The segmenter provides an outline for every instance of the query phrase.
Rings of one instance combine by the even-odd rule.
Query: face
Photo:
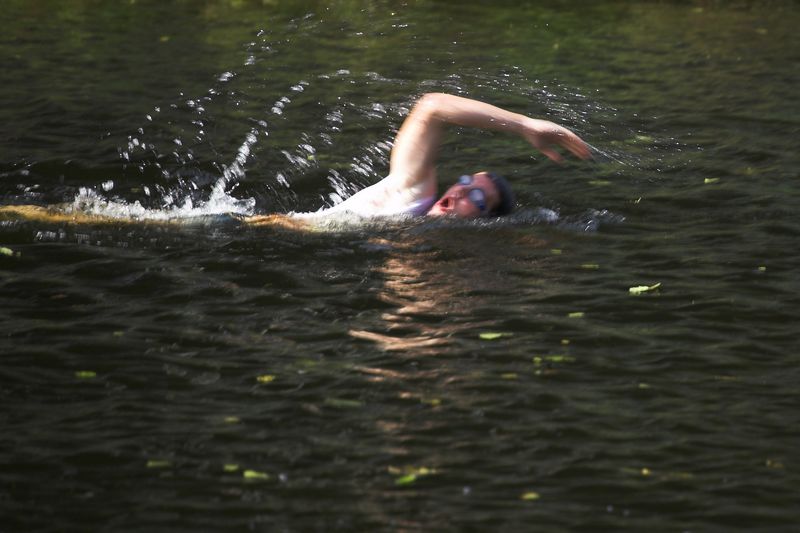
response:
[[[457,183],[450,187],[428,212],[427,215],[436,216],[452,215],[462,218],[476,218],[488,215],[500,203],[500,195],[487,172],[480,172],[475,174],[462,176]]]

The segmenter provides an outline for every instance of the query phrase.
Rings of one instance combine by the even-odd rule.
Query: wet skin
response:
[[[430,216],[455,216],[461,218],[474,218],[486,216],[501,203],[499,193],[487,172],[483,171],[472,175],[473,179],[471,184],[467,185],[457,183],[449,188],[426,214]],[[485,209],[481,210],[479,206],[469,198],[469,191],[476,188],[481,189],[485,195],[486,201]]]

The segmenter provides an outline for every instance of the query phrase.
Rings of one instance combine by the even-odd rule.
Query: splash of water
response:
[[[285,86],[282,96],[263,90],[272,66],[265,60],[267,55],[274,55],[281,43],[262,30],[253,42],[246,44],[247,58],[237,71],[228,71],[216,75],[207,94],[194,97],[181,96],[177,103],[157,106],[147,116],[148,140],[142,127],[128,139],[127,149],[119,149],[124,162],[142,165],[156,167],[169,185],[143,184],[139,186],[149,200],[126,200],[108,195],[112,187],[101,185],[92,189],[81,189],[70,207],[99,215],[145,219],[188,217],[228,213],[247,215],[263,210],[265,198],[270,211],[299,211],[334,205],[381,178],[381,169],[387,169],[395,130],[412,105],[414,93],[441,90],[476,97],[483,91],[526,98],[574,126],[589,124],[588,116],[599,104],[570,88],[554,87],[530,79],[517,67],[495,75],[481,72],[450,74],[436,80],[423,80],[403,91],[410,96],[400,102],[359,100],[363,86],[397,85],[403,81],[388,79],[376,72],[355,72],[345,69],[301,73],[303,77]],[[225,121],[232,107],[238,110],[249,110],[248,125],[232,160],[227,165],[210,161],[216,172],[192,171],[208,166],[210,157],[217,159],[220,155],[214,144],[228,144],[223,140],[209,138],[216,130],[208,126]],[[285,165],[271,167],[255,193],[259,198],[235,198],[232,192],[245,182],[248,164],[257,159],[271,162],[275,153],[284,155]],[[326,164],[327,191],[317,190],[321,203],[297,206],[297,192],[310,184],[299,181],[321,169],[317,151]],[[265,142],[294,131],[301,123],[296,115],[301,109],[304,121],[320,112],[321,116],[308,121],[313,129],[300,131],[294,149]],[[357,126],[379,124],[385,128],[382,132],[376,127],[377,138],[369,138],[353,151],[351,120],[357,120]],[[592,146],[597,162],[623,163],[613,150]],[[351,154],[349,164],[330,157],[340,139],[348,144],[346,154]],[[156,146],[168,138],[170,147]],[[351,95],[354,86],[358,96]]]
[[[80,188],[72,203],[68,205],[66,210],[113,218],[132,220],[167,220],[225,214],[250,215],[254,213],[255,200],[251,198],[245,199],[238,199],[224,193],[213,196],[207,201],[196,204],[188,197],[180,204],[173,204],[160,209],[145,208],[138,200],[131,203],[120,200],[110,200],[102,196],[92,188]]]

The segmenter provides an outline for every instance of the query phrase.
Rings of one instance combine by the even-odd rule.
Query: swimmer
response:
[[[561,148],[582,159],[590,158],[589,146],[573,132],[552,122],[529,117],[478,101],[444,93],[430,93],[421,97],[403,123],[395,139],[391,153],[389,175],[379,182],[360,191],[336,206],[311,213],[294,213],[287,215],[259,215],[240,218],[247,225],[274,225],[300,230],[313,224],[314,219],[333,214],[348,212],[363,217],[398,216],[452,216],[462,218],[494,217],[510,213],[514,206],[514,198],[507,180],[486,170],[463,175],[437,200],[437,179],[436,162],[445,127],[452,125],[509,132],[520,136],[553,161],[560,162],[563,157],[556,147]],[[0,206],[0,220],[10,217],[58,222],[119,223],[123,221],[109,217],[76,213],[58,213],[49,208],[30,206]]]
[[[563,157],[554,147],[560,147],[582,159],[590,158],[589,146],[573,132],[550,121],[535,119],[474,100],[442,93],[429,93],[420,98],[398,132],[391,153],[389,175],[378,183],[360,191],[334,207],[311,213],[296,213],[289,217],[278,215],[247,217],[246,221],[252,224],[274,224],[290,227],[302,226],[309,219],[336,213],[349,212],[365,217],[406,215],[417,216],[451,216],[466,218],[502,216],[513,211],[514,199],[509,184],[501,176],[485,171],[463,175],[437,200],[437,179],[436,162],[444,130],[448,124],[515,133],[523,138],[553,161],[560,162]]]

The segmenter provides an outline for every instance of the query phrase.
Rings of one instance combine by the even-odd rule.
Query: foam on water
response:
[[[237,199],[224,192],[216,192],[206,201],[201,202],[195,205],[191,198],[187,198],[180,204],[174,204],[158,209],[152,209],[142,206],[138,200],[131,203],[122,200],[110,200],[102,196],[94,189],[86,188],[80,188],[79,192],[67,207],[67,211],[78,212],[86,214],[114,218],[134,220],[161,220],[186,219],[212,215],[229,214],[242,215],[246,216],[254,214],[255,200],[251,198],[243,199]]]

